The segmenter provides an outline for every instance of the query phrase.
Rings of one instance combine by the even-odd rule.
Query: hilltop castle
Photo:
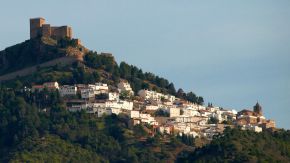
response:
[[[30,37],[31,39],[39,37],[50,37],[56,40],[59,40],[63,38],[67,38],[72,39],[72,28],[68,26],[62,26],[58,27],[50,26],[50,24],[45,24],[45,19],[43,18],[34,18],[30,19]]]

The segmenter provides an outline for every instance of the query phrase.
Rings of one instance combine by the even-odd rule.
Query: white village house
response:
[[[129,92],[130,95],[134,95],[134,93],[130,85],[127,81],[120,81],[122,82],[118,83],[118,88],[120,93],[125,91]]]
[[[77,93],[77,87],[75,86],[68,85],[64,85],[60,87],[59,90],[60,96],[64,97],[65,96],[75,96]]]

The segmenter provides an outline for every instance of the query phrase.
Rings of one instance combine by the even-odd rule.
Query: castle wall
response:
[[[66,37],[70,39],[72,39],[72,28],[67,26],[53,27],[50,26],[50,24],[45,24],[45,19],[41,18],[32,18],[34,19],[30,19],[30,38],[34,38],[42,36],[47,37],[51,37],[54,39],[59,40]]]
[[[60,27],[51,27],[51,37],[57,40],[62,39],[60,38],[64,38],[66,37],[70,39],[72,38],[72,29],[70,27],[66,26],[62,26]]]
[[[67,34],[69,38],[72,38],[72,28],[70,27],[68,27],[68,33]]]
[[[51,29],[50,24],[43,24],[41,28],[42,30],[41,34],[42,33],[41,35],[45,37],[51,37]]]

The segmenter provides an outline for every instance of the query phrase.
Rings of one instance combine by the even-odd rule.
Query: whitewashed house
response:
[[[152,125],[158,125],[158,123],[155,119],[153,116],[152,118],[150,114],[142,113],[140,113],[141,122],[146,123]]]
[[[246,124],[248,125],[243,125],[241,129],[244,130],[250,130],[256,132],[262,132],[263,129],[261,129],[263,128],[256,125]]]
[[[59,83],[57,82],[47,82],[43,83],[43,85],[45,88],[58,90],[59,88]]]
[[[156,92],[157,91],[151,91],[143,89],[141,90],[139,90],[138,95],[142,98],[150,100],[160,101],[163,96],[164,98],[164,94]]]
[[[169,134],[173,133],[173,126],[163,125],[161,126],[160,126],[156,129],[162,134]]]
[[[127,101],[123,101],[119,100],[121,101],[106,101],[106,107],[114,108],[118,108],[126,110],[133,110],[133,102]]]
[[[119,114],[121,113],[121,109],[119,108],[109,108],[111,109],[111,113],[114,114],[118,115]]]
[[[196,122],[195,121],[194,117],[189,116],[185,115],[181,115],[176,117],[175,116],[175,121],[179,123]]]
[[[128,91],[130,95],[134,95],[134,93],[130,85],[127,81],[120,81],[122,82],[118,83],[118,88],[120,91],[120,93],[124,91]]]
[[[164,99],[167,100],[169,100],[171,103],[175,101],[176,97],[172,95],[171,95],[167,94],[169,95],[164,95]]]
[[[75,104],[70,107],[68,107],[68,110],[72,112],[77,112],[78,111],[85,110],[92,105],[88,104],[89,103],[82,103],[80,104]]]
[[[81,98],[85,99],[94,98],[95,98],[95,94],[96,96],[94,89],[92,88],[83,88],[85,89],[81,89]]]
[[[176,117],[180,116],[180,108],[171,107],[170,109],[169,107],[169,113],[170,117]]]
[[[94,83],[96,84],[81,85],[77,85],[77,86],[81,93],[81,97],[84,99],[94,98],[96,94],[97,95],[103,93],[108,93],[108,91],[109,89],[107,84],[101,83]]]
[[[205,126],[207,124],[207,120],[203,119],[202,119],[198,121],[197,120],[197,124],[200,126]]]
[[[50,91],[55,91],[59,89],[59,85],[58,82],[46,82],[41,85],[33,85],[31,91],[33,92],[37,91],[41,91],[45,88]]]
[[[190,126],[185,123],[174,123],[174,130],[175,130],[181,133],[187,134],[191,132],[191,130]]]
[[[130,113],[130,118],[140,118],[140,112],[135,110],[131,110]]]
[[[190,116],[200,116],[200,113],[198,111],[191,107],[189,107],[181,109],[183,110],[183,115]]]
[[[158,105],[146,105],[145,108],[145,110],[157,110],[159,108]]]
[[[119,93],[115,92],[109,92],[108,96],[108,100],[113,101],[119,101]]]
[[[61,86],[59,90],[60,96],[64,97],[65,96],[75,96],[77,93],[77,87],[75,86],[68,85],[64,85],[62,86]]]
[[[108,93],[109,89],[107,84],[103,83],[95,83],[95,90],[97,90],[101,92],[102,93]]]
[[[209,111],[205,110],[199,110],[200,116],[209,117],[207,118],[212,117],[212,115],[213,113]]]
[[[208,110],[210,112],[215,112],[221,109],[218,107],[207,107],[206,110]]]

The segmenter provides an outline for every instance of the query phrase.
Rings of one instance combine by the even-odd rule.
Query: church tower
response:
[[[253,108],[254,112],[258,115],[262,115],[261,116],[263,115],[262,110],[262,108],[258,102],[257,102],[255,106]]]

